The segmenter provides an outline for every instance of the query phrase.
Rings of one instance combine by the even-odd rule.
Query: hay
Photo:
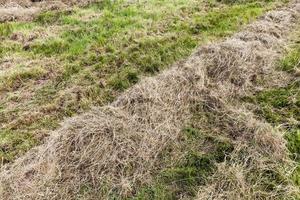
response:
[[[76,6],[85,6],[91,3],[95,2],[99,2],[101,0],[87,0],[89,1],[83,0],[35,0],[37,1],[31,0],[0,0],[0,22],[13,21],[30,21],[32,20],[42,12],[44,11],[55,10],[67,10],[71,8],[69,7]]]
[[[249,26],[242,32],[223,42],[202,47],[187,60],[178,64],[156,76],[151,78],[145,78],[139,83],[127,91],[110,105],[94,109],[87,113],[67,120],[62,124],[62,128],[52,133],[46,143],[32,150],[11,164],[2,167],[0,174],[0,196],[5,200],[34,199],[107,199],[112,196],[127,197],[133,196],[137,188],[152,181],[152,174],[159,169],[161,165],[159,155],[170,144],[177,143],[182,127],[192,119],[194,106],[200,102],[202,106],[198,112],[213,115],[213,121],[200,120],[199,127],[225,134],[235,142],[235,150],[230,159],[218,165],[218,169],[205,186],[199,188],[198,199],[270,199],[293,195],[297,191],[289,181],[281,185],[272,192],[268,192],[263,189],[260,183],[264,177],[258,176],[254,185],[247,178],[254,168],[261,175],[267,169],[285,174],[280,170],[284,164],[293,165],[288,159],[284,141],[281,135],[268,124],[256,120],[252,113],[239,104],[238,98],[250,92],[256,88],[256,79],[274,71],[273,64],[280,54],[281,45],[285,42],[284,38],[294,26],[299,16],[299,4],[294,2],[287,8],[271,12],[264,17]],[[240,152],[246,152],[243,157]]]
[[[104,183],[108,185],[109,190],[117,189],[123,195],[127,195],[132,185],[145,183],[150,176],[155,164],[154,160],[167,143],[172,142],[179,133],[185,121],[189,119],[189,106],[203,86],[198,80],[204,80],[204,73],[198,68],[191,68],[188,62],[185,67],[175,68],[160,75],[155,78],[148,78],[126,93],[110,106],[95,109],[89,113],[66,121],[62,129],[53,134],[48,143],[33,151],[30,157],[38,159],[30,162],[31,167],[27,168],[24,176],[18,175],[21,180],[12,187],[21,189],[20,196],[15,198],[22,198],[25,191],[32,198],[44,198],[36,196],[40,193],[49,197],[66,199],[66,196],[76,196],[82,184],[90,184],[94,188],[102,188]],[[65,185],[70,185],[65,188],[55,184],[53,191],[48,191],[46,185],[58,178]],[[35,187],[31,185],[35,180],[39,182]],[[28,158],[24,158],[23,162],[28,162]],[[36,178],[44,180],[40,183]],[[5,186],[4,191],[10,193]],[[102,191],[109,194],[109,191]],[[22,189],[27,184],[26,188]]]

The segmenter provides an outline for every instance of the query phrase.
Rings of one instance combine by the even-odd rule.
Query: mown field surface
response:
[[[32,21],[22,22],[7,22],[0,25],[0,195],[7,199],[124,199],[144,200],[203,199],[300,199],[300,193],[300,33],[299,28],[300,10],[299,3],[276,0],[243,1],[187,0],[115,1],[105,0],[87,6],[43,12]],[[25,154],[28,150],[40,144],[37,148]]]
[[[40,14],[33,22],[12,22],[0,24],[0,158],[3,163],[9,162],[41,142],[44,137],[48,135],[51,130],[58,128],[60,123],[65,117],[69,117],[87,110],[94,106],[104,105],[110,102],[125,89],[138,82],[141,76],[152,75],[166,68],[175,62],[188,56],[199,45],[228,36],[270,9],[283,4],[278,1],[233,2],[169,0],[160,1],[155,0],[144,2],[132,2],[118,1],[114,2],[108,1],[92,4],[86,7],[65,11],[51,11]]]

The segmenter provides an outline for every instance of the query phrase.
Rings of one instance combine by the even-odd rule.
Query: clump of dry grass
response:
[[[238,97],[255,89],[257,79],[272,71],[272,64],[279,55],[280,46],[284,41],[284,37],[294,26],[299,14],[299,4],[293,2],[289,8],[271,12],[257,22],[249,26],[246,30],[219,44],[214,44],[201,48],[187,60],[179,63],[171,69],[166,71],[155,77],[145,79],[126,92],[110,105],[94,109],[86,114],[67,120],[60,129],[52,133],[45,144],[33,149],[24,156],[13,163],[2,167],[0,175],[0,195],[5,199],[75,199],[79,198],[90,199],[108,199],[112,194],[121,197],[132,197],[140,186],[151,182],[153,173],[160,168],[160,159],[158,155],[169,145],[179,141],[178,137],[183,126],[193,118],[195,104],[200,105],[198,112],[211,117],[207,120],[199,120],[199,128],[221,132],[232,138],[235,144],[235,150],[225,162],[218,164],[217,170],[205,186],[199,188],[198,199],[271,199],[293,195],[297,191],[287,179],[288,174],[282,168],[289,167],[290,163],[282,136],[272,129],[269,125],[256,120],[249,111],[239,104]],[[266,171],[282,174],[284,181],[269,191],[263,183]]]
[[[85,6],[91,3],[96,2],[101,2],[98,0],[87,0],[89,1],[81,0],[63,0],[59,1],[51,0],[35,0],[37,1],[29,0],[1,0],[0,3],[0,22],[13,21],[17,20],[18,21],[29,21],[34,19],[37,15],[43,11],[54,10],[64,10],[69,9],[70,6]]]

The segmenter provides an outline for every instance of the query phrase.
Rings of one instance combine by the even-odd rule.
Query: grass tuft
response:
[[[16,155],[17,155],[21,152],[27,151],[37,144],[37,140],[30,134],[28,133],[24,133],[11,130],[6,130],[4,131],[0,130],[0,165],[9,162],[14,159]]]
[[[73,12],[69,10],[65,11],[47,11],[40,14],[36,17],[35,22],[40,24],[43,25],[48,25],[56,23],[62,23],[62,19],[63,17],[71,14]]]
[[[7,37],[13,32],[13,28],[11,24],[7,23],[4,23],[0,24],[0,37]]]
[[[54,40],[52,39],[47,42],[37,43],[31,46],[30,49],[34,54],[40,54],[44,55],[48,57],[50,56],[57,55],[64,53],[69,47],[68,43],[62,40]]]
[[[300,62],[299,64],[300,56],[300,47],[299,47],[292,49],[281,61],[280,59],[279,67],[281,70],[289,72],[293,72],[295,69],[300,67]]]
[[[42,67],[24,68],[20,67],[20,69],[18,69],[6,75],[0,76],[0,90],[14,90],[20,87],[25,84],[25,82],[30,80],[31,81],[36,80],[39,78],[40,78],[46,74],[46,72]]]

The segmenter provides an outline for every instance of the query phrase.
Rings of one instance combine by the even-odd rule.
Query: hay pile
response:
[[[184,125],[190,121],[193,116],[195,104],[201,105],[197,112],[212,116],[209,121],[205,118],[199,120],[198,126],[203,129],[221,133],[231,138],[235,145],[235,150],[225,162],[218,165],[218,169],[210,179],[206,186],[199,188],[198,199],[273,199],[293,196],[298,190],[287,180],[270,192],[262,187],[264,169],[289,175],[285,170],[294,164],[289,160],[282,136],[268,125],[255,119],[252,112],[240,105],[238,98],[256,89],[256,81],[273,72],[273,64],[280,54],[281,45],[285,42],[284,38],[292,29],[299,18],[300,8],[300,3],[294,2],[289,7],[276,11],[270,12],[256,22],[247,27],[244,31],[221,43],[209,45],[198,50],[189,59],[174,66],[155,77],[146,78],[126,92],[110,105],[95,109],[85,114],[65,121],[60,129],[52,133],[45,144],[34,149],[12,164],[2,167],[0,174],[0,196],[5,200],[32,199],[107,199],[116,195],[120,197],[131,197],[137,188],[152,181],[152,174],[161,168],[160,155],[168,146],[181,142],[178,138]],[[250,174],[257,171],[253,181]]]

